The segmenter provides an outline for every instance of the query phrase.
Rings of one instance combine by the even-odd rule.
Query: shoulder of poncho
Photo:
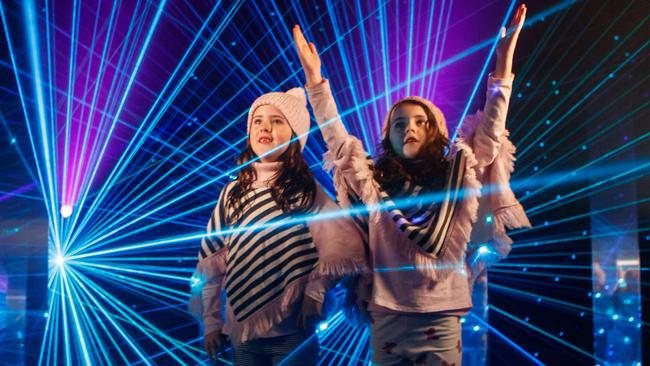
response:
[[[475,134],[477,129],[480,124],[483,117],[483,111],[477,109],[476,113],[467,115],[462,121],[457,131],[456,136],[456,140],[469,141],[472,139]]]

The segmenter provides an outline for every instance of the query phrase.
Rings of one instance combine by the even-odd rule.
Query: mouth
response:
[[[409,137],[404,140],[404,145],[406,145],[410,143],[415,143],[419,141],[414,137]]]
[[[267,144],[271,143],[274,140],[271,137],[267,136],[262,136],[258,137],[258,143]]]

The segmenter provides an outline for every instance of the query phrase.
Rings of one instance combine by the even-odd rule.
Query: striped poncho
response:
[[[214,254],[225,245],[228,252],[226,263],[227,267],[225,281],[228,303],[232,308],[237,321],[244,321],[261,308],[280,297],[288,285],[310,275],[318,259],[318,253],[306,222],[293,222],[290,214],[284,213],[279,205],[274,200],[269,187],[262,187],[250,191],[242,204],[243,212],[238,215],[231,215],[227,219],[220,215],[213,215],[210,223],[215,232],[228,231],[221,235],[207,236],[202,245],[200,255],[204,258]],[[222,196],[215,210],[226,212],[226,197]],[[233,223],[229,228],[225,222]]]
[[[207,232],[201,243],[197,272],[204,277],[205,284],[201,292],[203,308],[200,312],[207,331],[221,329],[236,343],[256,338],[286,334],[297,331],[293,317],[297,316],[297,309],[304,293],[320,302],[326,290],[334,285],[339,278],[346,274],[359,273],[367,268],[361,234],[350,218],[341,214],[321,220],[319,214],[341,210],[318,184],[316,197],[311,212],[299,216],[284,212],[272,197],[269,180],[280,167],[280,163],[253,163],[258,179],[243,199],[240,212],[233,212],[227,204],[229,192],[238,181],[230,182],[222,191],[207,226]],[[226,295],[226,315],[224,321],[220,295],[223,289]]]

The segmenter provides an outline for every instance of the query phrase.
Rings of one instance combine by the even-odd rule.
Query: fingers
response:
[[[516,44],[519,35],[524,23],[527,9],[524,4],[519,9],[517,22],[515,27],[513,30],[512,40],[513,44]]]
[[[309,45],[309,47],[312,53],[314,54],[318,54],[316,47],[314,44],[315,43],[310,42]]]
[[[514,31],[519,31],[523,26],[527,9],[524,3],[518,8],[517,12],[513,18],[509,27],[510,28]]]
[[[293,29],[293,33],[295,42],[300,49],[301,49],[308,44],[301,30],[300,25],[296,24]]]
[[[527,10],[527,6],[526,8],[525,4],[521,6],[523,7],[522,13],[519,20],[518,26],[518,30],[520,30],[523,26],[525,21]]]
[[[298,25],[295,25],[292,31],[295,45],[299,55],[301,55],[302,51],[302,41],[303,37],[301,37],[301,33],[300,29]]]
[[[206,352],[209,358],[213,360],[216,360],[218,354],[225,352],[225,342],[223,341],[224,335],[222,334],[217,335],[211,335],[206,338],[204,343]]]
[[[210,359],[215,359],[215,349],[214,345],[212,341],[208,339],[206,339],[205,344],[205,349],[207,354]]]
[[[501,39],[508,38],[509,43],[518,39],[518,35],[523,27],[524,22],[527,9],[524,3],[518,9],[509,26],[507,30],[501,29]]]

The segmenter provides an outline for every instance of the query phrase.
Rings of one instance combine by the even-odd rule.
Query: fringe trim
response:
[[[314,270],[310,275],[310,280],[319,277],[328,277],[339,278],[348,275],[357,275],[369,272],[369,269],[365,260],[356,258],[354,259],[347,259],[342,262],[325,262],[319,261]]]
[[[326,152],[323,156],[324,160],[323,168],[327,171],[334,170],[333,177],[333,183],[337,193],[337,201],[343,207],[351,207],[351,203],[346,194],[350,189],[348,184],[342,171],[343,166],[348,158],[352,169],[355,173],[355,180],[359,182],[359,191],[361,200],[369,207],[375,207],[380,202],[379,191],[379,186],[374,180],[372,171],[366,158],[366,153],[361,143],[356,137],[350,136],[340,148],[342,158],[337,159],[335,153],[331,151]],[[379,220],[376,214],[371,216],[375,216],[375,220]]]
[[[242,343],[252,339],[258,338],[268,333],[270,329],[280,323],[288,316],[293,304],[302,299],[309,279],[321,276],[339,276],[345,274],[357,275],[363,273],[368,269],[364,262],[358,263],[352,260],[345,263],[339,263],[333,264],[320,263],[309,276],[306,276],[288,285],[284,290],[282,296],[268,304],[256,312],[250,317],[242,322],[239,322],[239,332],[229,336],[237,342]]]
[[[493,245],[501,260],[505,258],[511,251],[513,241],[506,233],[506,229],[528,228],[532,227],[523,207],[517,200],[514,205],[506,207],[498,208],[493,212]],[[502,145],[497,157],[507,172],[507,180],[510,181],[510,176],[514,169],[516,148],[509,138],[509,131],[505,130],[504,134],[501,138]]]
[[[530,228],[532,225],[527,217],[523,208],[519,202],[517,204],[509,207],[503,208],[493,214],[494,221],[493,246],[499,255],[500,259],[504,258],[510,253],[513,241],[506,233],[504,229]]]
[[[242,322],[239,322],[239,332],[233,332],[229,335],[233,341],[240,344],[253,339],[258,338],[268,333],[270,329],[281,322],[287,317],[292,305],[302,298],[308,280],[308,276],[304,276],[288,285],[284,290],[282,296],[269,303]]]
[[[323,155],[323,161],[324,159],[323,165],[323,169],[330,174],[335,167],[335,163],[336,157],[334,153],[332,151],[328,150]]]
[[[509,138],[510,132],[506,129],[503,134],[501,138],[501,142],[502,146],[496,159],[502,159],[506,166],[508,174],[514,172],[514,163],[516,160],[515,154],[516,152],[516,148]]]
[[[494,222],[495,232],[505,232],[505,228],[511,229],[526,228],[530,228],[532,226],[521,204],[517,203],[518,204],[508,207],[502,208],[494,212]]]
[[[506,229],[514,229],[528,227],[532,227],[523,207],[515,198],[514,204],[507,207],[498,208],[492,212],[493,218],[493,245],[502,260],[509,254],[513,241],[506,233]],[[500,139],[501,146],[497,156],[493,164],[501,164],[507,173],[507,180],[509,183],[511,173],[514,171],[516,158],[515,156],[516,148],[509,138],[510,132],[506,129]],[[464,142],[471,141],[482,119],[483,112],[479,110],[474,115],[470,115],[464,120],[458,135],[460,140]],[[509,186],[507,190],[511,193]]]
[[[336,154],[329,150],[323,154],[324,163],[323,165],[323,169],[328,172],[333,172],[333,184],[335,188],[336,196],[338,202],[341,207],[350,207],[351,203],[346,194],[348,187],[343,175],[340,170],[341,169],[337,166],[341,164],[339,161],[337,165]]]

